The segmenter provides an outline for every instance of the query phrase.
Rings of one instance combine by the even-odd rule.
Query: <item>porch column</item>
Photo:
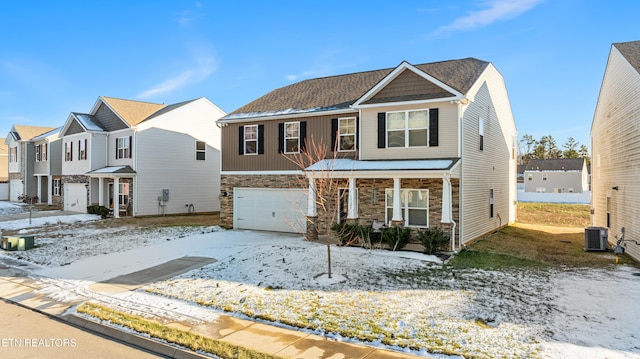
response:
[[[98,190],[99,192],[98,205],[103,206],[104,206],[104,178],[100,177],[98,179]]]
[[[53,205],[53,200],[52,202],[53,194],[53,180],[51,175],[48,175],[47,178],[47,188],[48,196],[47,201],[48,205]]]
[[[114,185],[113,190],[114,194],[113,203],[113,214],[114,218],[119,218],[119,177],[114,177]]]
[[[310,217],[316,217],[317,215],[316,200],[316,192],[315,179],[310,177],[309,179],[308,198],[308,205],[307,216]]]
[[[41,186],[42,178],[41,176],[36,176],[37,188],[38,203],[42,203],[42,190]]]
[[[393,207],[392,222],[403,222],[401,207],[401,178],[394,178]]]
[[[347,219],[354,219],[358,218],[357,207],[357,199],[356,178],[349,178],[348,201],[348,208]]]
[[[448,179],[443,177],[442,204],[442,214],[441,223],[447,223],[448,225],[452,220],[451,216],[452,212],[451,196],[452,197],[450,181],[449,183]]]

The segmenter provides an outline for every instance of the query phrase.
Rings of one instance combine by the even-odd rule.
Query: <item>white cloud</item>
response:
[[[516,1],[510,0],[491,0],[484,3],[487,7],[483,9],[469,12],[466,16],[459,17],[449,24],[435,30],[431,35],[441,35],[446,33],[462,31],[468,31],[486,26],[498,21],[506,20],[514,18],[532,9],[544,0],[520,0]]]
[[[214,56],[201,56],[197,58],[195,67],[186,70],[163,81],[157,85],[141,93],[136,97],[143,99],[149,98],[161,94],[169,93],[175,90],[186,86],[192,84],[200,82],[204,80],[216,70],[217,66],[216,60]]]

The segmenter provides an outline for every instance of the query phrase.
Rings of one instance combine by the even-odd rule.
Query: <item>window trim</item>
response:
[[[199,161],[206,161],[206,142],[204,141],[195,140],[195,148],[196,160]],[[202,144],[203,149],[199,149],[197,145]],[[199,158],[200,153],[202,156],[202,158]]]
[[[124,159],[131,158],[131,145],[130,136],[125,136],[121,137],[117,137],[116,140],[116,159]]]
[[[39,145],[35,145],[35,162],[40,162],[41,160],[41,151],[42,149],[41,144],[37,144]]]
[[[69,162],[73,161],[73,141],[68,141],[64,143],[65,157],[65,162]]]
[[[81,139],[77,142],[79,143],[78,158],[80,160],[86,160],[87,158],[87,139],[85,138],[86,139]]]
[[[18,147],[16,146],[14,147],[10,147],[10,153],[9,162],[14,163],[19,162],[17,161],[18,153]]]
[[[338,152],[355,152],[357,147],[356,141],[357,137],[356,133],[357,131],[357,117],[353,116],[353,117],[338,118],[338,129],[337,133],[338,139]],[[341,125],[343,122],[348,120],[353,120],[354,122],[353,129],[353,133],[342,134],[340,130],[341,129]],[[349,150],[345,150],[341,148],[342,142],[341,137],[353,136],[353,148]]]
[[[289,122],[284,122],[283,144],[284,148],[284,153],[287,154],[295,154],[300,153],[300,121],[291,121]],[[297,127],[297,136],[293,137],[288,137],[288,133],[287,129],[288,125],[293,125],[294,123]],[[292,139],[296,139],[296,143],[297,143],[295,151],[288,151],[287,141]]]
[[[396,148],[404,149],[409,148],[429,148],[430,112],[428,107],[423,109],[416,109],[397,111],[391,111],[385,112],[385,136],[386,144],[385,148],[391,149]],[[390,147],[389,144],[389,114],[393,114],[396,113],[404,113],[404,146],[396,146]],[[409,112],[425,112],[427,117],[425,127],[409,127]],[[426,130],[425,142],[426,140],[426,145],[414,146],[410,145],[410,135],[412,130]],[[398,129],[390,132],[399,132],[402,130]]]
[[[407,188],[401,188],[401,208],[404,224],[406,227],[423,228],[429,228],[429,215],[430,211],[429,206],[429,189]],[[426,199],[427,207],[409,207],[408,193],[412,191],[422,191],[426,192]],[[426,225],[415,225],[409,223],[409,209],[422,210],[426,210]],[[391,220],[388,215],[388,211],[393,209],[393,202],[389,207],[387,200],[389,197],[389,192],[393,193],[393,188],[385,188],[385,223],[389,223]]]
[[[244,140],[243,149],[243,155],[258,155],[259,153],[258,143],[259,139],[258,126],[257,124],[255,125],[245,125],[243,129],[243,136]],[[247,129],[250,128],[255,128],[255,139],[247,139]],[[255,152],[247,152],[247,142],[255,142]]]
[[[53,191],[52,189],[53,195],[54,196],[61,196],[61,192],[62,184],[61,179],[55,179],[55,177],[52,181]]]
[[[479,149],[480,151],[484,151],[484,132],[485,122],[484,118],[480,117],[479,118]]]
[[[490,188],[489,191],[489,206],[490,204],[489,212],[489,216],[490,218],[494,218],[494,188]]]

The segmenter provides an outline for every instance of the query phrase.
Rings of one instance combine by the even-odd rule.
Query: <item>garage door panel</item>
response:
[[[64,210],[83,213],[87,213],[87,190],[84,184],[80,183],[68,183],[64,185]]]
[[[306,232],[306,218],[303,209],[306,208],[306,193],[300,190],[284,189],[267,189],[245,188],[236,188],[234,191],[234,228],[301,233]]]

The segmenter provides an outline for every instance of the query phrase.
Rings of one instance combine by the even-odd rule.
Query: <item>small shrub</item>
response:
[[[390,249],[394,251],[399,250],[405,247],[411,238],[411,228],[405,227],[389,227],[381,230],[383,239],[387,244]]]
[[[441,251],[449,245],[450,241],[450,235],[444,231],[440,228],[436,227],[432,227],[425,230],[418,231],[418,238],[424,247],[424,253],[429,254],[433,254],[439,251]]]
[[[108,207],[97,205],[91,205],[87,207],[87,213],[92,214],[100,215],[102,219],[104,219],[108,217],[110,211]]]

